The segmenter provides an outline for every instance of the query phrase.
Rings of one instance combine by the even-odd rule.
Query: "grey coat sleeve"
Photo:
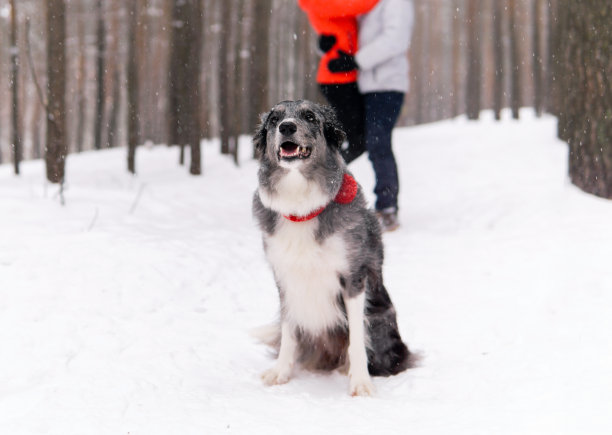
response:
[[[386,61],[394,57],[405,53],[409,48],[414,19],[414,12],[412,0],[387,0],[380,16],[382,20],[382,32],[379,32],[376,37],[368,41],[360,47],[355,57],[356,62],[361,70],[369,70]]]

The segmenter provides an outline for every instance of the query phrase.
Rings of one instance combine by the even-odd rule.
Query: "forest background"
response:
[[[136,146],[148,143],[176,145],[191,151],[189,169],[194,175],[202,172],[200,140],[219,137],[221,151],[237,160],[239,136],[253,132],[259,115],[279,100],[303,98],[322,101],[314,78],[318,59],[316,36],[296,1],[280,0],[0,0],[0,163],[12,161],[18,174],[21,159],[46,158],[48,181],[64,184],[64,163],[69,153],[123,146],[128,146],[127,169],[136,173]],[[499,119],[502,108],[509,107],[513,117],[519,118],[519,107],[533,107],[537,114],[547,111],[559,117],[559,136],[570,144],[570,177],[579,187],[603,197],[612,198],[612,97],[606,71],[612,70],[611,6],[604,0],[431,0],[414,2],[417,18],[409,54],[411,87],[398,124],[404,127],[463,115],[476,120],[481,110],[492,109]]]

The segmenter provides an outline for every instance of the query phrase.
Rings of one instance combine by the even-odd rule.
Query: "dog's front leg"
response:
[[[264,372],[261,377],[266,385],[270,385],[283,384],[289,381],[294,364],[297,345],[294,328],[287,322],[283,320],[281,327],[281,341],[279,353],[276,363],[274,367]]]
[[[349,364],[350,394],[353,396],[368,396],[374,394],[374,388],[368,372],[364,321],[365,317],[364,311],[365,307],[365,291],[361,291],[357,296],[344,296],[348,320],[349,328],[349,341],[348,352]]]

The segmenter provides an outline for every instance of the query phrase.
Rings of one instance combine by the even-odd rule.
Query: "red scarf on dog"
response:
[[[357,194],[358,189],[358,185],[354,178],[350,175],[345,173],[341,187],[333,202],[340,204],[347,204],[351,203]],[[326,205],[304,216],[288,215],[282,215],[287,219],[294,222],[303,222],[308,221],[316,217],[328,206]]]

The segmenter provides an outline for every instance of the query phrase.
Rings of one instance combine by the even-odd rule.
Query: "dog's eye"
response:
[[[315,114],[311,112],[307,112],[305,115],[305,117],[306,121],[310,122],[314,122],[316,119]]]
[[[276,125],[279,119],[278,116],[274,115],[269,118],[269,124],[273,126]]]

